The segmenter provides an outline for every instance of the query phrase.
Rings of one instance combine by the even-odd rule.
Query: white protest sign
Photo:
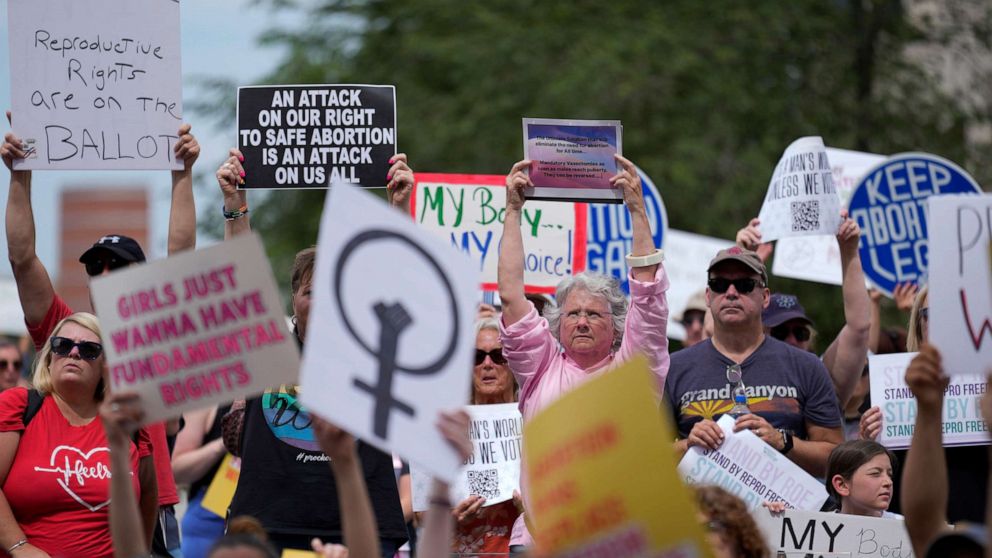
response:
[[[834,234],[824,235],[781,238],[776,244],[772,267],[772,275],[836,285],[842,285],[842,273],[839,248]],[[831,166],[833,183],[838,193],[841,209],[846,207],[855,187],[867,172],[885,160],[884,156],[875,154],[827,147],[826,152]]]
[[[259,237],[248,235],[201,250],[184,252],[167,259],[128,268],[91,280],[90,287],[94,306],[100,319],[112,390],[134,390],[141,395],[148,424],[179,416],[184,411],[221,404],[258,393],[269,387],[296,381],[299,358],[296,342],[287,326],[275,281]]]
[[[917,353],[897,353],[869,356],[870,378],[870,389],[873,404],[879,406],[882,412],[882,427],[877,441],[891,450],[909,448],[915,427],[917,403],[905,380],[905,370]],[[987,426],[981,415],[979,403],[986,390],[986,382],[982,374],[953,375],[945,392],[942,415],[943,446],[982,445],[992,443]]]
[[[809,552],[821,556],[827,553],[854,558],[910,558],[914,555],[911,542],[902,519],[894,518],[881,518],[835,513],[788,510],[781,514],[772,515],[766,510],[755,510],[752,514],[772,552],[785,552],[788,557],[793,552]]]
[[[992,195],[986,194],[979,196],[965,194],[934,196],[929,197],[929,266],[930,280],[929,303],[930,309],[929,322],[930,342],[940,350],[945,371],[951,375],[968,374],[989,369],[992,364],[992,267]]]
[[[696,446],[689,449],[678,466],[678,471],[687,484],[715,485],[724,488],[744,501],[750,511],[760,508],[763,502],[782,501],[788,509],[819,510],[828,497],[826,490],[820,482],[748,430],[733,432],[734,419],[725,413],[716,424],[724,431],[725,439],[719,450],[711,450]]]
[[[175,159],[173,150],[182,121],[182,91],[180,37],[180,4],[176,1],[150,0],[10,0],[8,6],[11,83],[12,129],[31,151],[26,159],[15,161],[15,170],[156,169],[182,170],[184,163]]]
[[[473,494],[487,498],[484,507],[511,500],[514,492],[520,488],[520,467],[522,420],[517,403],[508,404],[476,405],[464,407],[471,417],[470,435],[474,444],[474,454],[462,465],[456,480],[450,487],[450,500],[455,506]],[[432,477],[420,467],[411,465],[411,479],[414,511],[424,511],[428,509]]]
[[[497,175],[416,174],[417,185],[411,198],[411,212],[417,224],[436,233],[475,261],[482,276],[482,289],[489,291],[497,291],[497,263],[505,213],[505,176]],[[524,282],[526,292],[553,294],[560,280],[586,270],[586,204],[529,200],[522,211],[522,229],[524,240]]]
[[[832,172],[822,139],[818,137],[803,137],[791,143],[776,166],[763,204],[758,217],[761,221],[762,240],[768,242],[789,236],[835,234],[840,224],[840,201],[833,183]]]
[[[666,294],[669,307],[672,311],[670,316],[676,316],[682,313],[691,296],[697,292],[706,288],[708,276],[707,271],[709,263],[718,251],[734,245],[733,241],[720,239],[677,230],[669,229],[666,237],[664,265],[670,281],[670,286]],[[674,339],[685,340],[685,331],[683,326],[671,317],[668,323],[667,336]]]
[[[478,275],[472,261],[374,196],[347,184],[335,184],[329,193],[322,218],[313,286],[313,307],[310,314],[301,380],[303,404],[373,445],[398,454],[447,482],[454,480],[461,461],[434,426],[440,410],[461,407],[470,388]]]

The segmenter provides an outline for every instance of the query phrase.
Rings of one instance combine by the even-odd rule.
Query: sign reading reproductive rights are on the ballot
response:
[[[173,150],[182,121],[182,95],[179,2],[156,0],[12,0],[8,1],[12,130],[24,143],[29,156],[14,162],[15,170],[117,170],[183,169],[183,163],[175,158]]]
[[[184,411],[225,403],[261,392],[270,386],[296,382],[299,354],[294,337],[288,330],[276,284],[258,236],[248,235],[201,250],[184,252],[164,260],[133,267],[91,280],[90,289],[97,314],[100,318],[112,390],[133,390],[140,394],[145,410],[147,424],[178,416]]]
[[[505,177],[498,175],[416,174],[417,183],[411,199],[410,211],[417,224],[438,234],[477,263],[482,276],[482,288],[488,291],[497,291],[497,264],[505,214]],[[525,291],[533,293],[553,293],[560,280],[585,270],[586,264],[586,204],[529,200],[524,206],[521,219],[524,249],[524,273]]]
[[[903,283],[917,283],[926,278],[929,266],[927,198],[933,195],[981,193],[981,189],[971,176],[951,161],[927,153],[906,153],[893,156],[866,173],[849,201],[849,214],[861,227],[860,257],[866,277],[882,292],[891,297],[896,286]]]

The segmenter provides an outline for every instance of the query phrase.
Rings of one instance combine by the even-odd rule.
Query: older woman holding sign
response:
[[[506,211],[498,265],[499,294],[503,304],[501,331],[504,355],[521,388],[519,403],[525,421],[566,393],[593,377],[613,368],[638,353],[646,354],[656,378],[658,393],[662,390],[669,365],[667,330],[668,310],[665,292],[670,285],[662,263],[664,253],[654,245],[643,198],[641,180],[633,163],[620,156],[615,156],[622,170],[609,180],[614,188],[620,188],[633,226],[632,252],[627,257],[630,274],[630,308],[616,280],[609,276],[587,273],[565,278],[556,288],[557,307],[547,311],[547,319],[540,317],[524,292],[524,249],[521,224],[526,189],[534,186],[526,172],[533,163],[527,159],[514,164],[506,180]],[[514,537],[510,545],[527,542],[528,537]],[[523,526],[519,520],[515,530]]]

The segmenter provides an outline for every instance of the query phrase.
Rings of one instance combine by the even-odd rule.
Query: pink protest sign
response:
[[[134,267],[92,280],[90,286],[95,308],[100,319],[112,390],[134,390],[141,394],[148,423],[178,416],[184,411],[225,403],[260,392],[272,386],[296,381],[299,365],[299,351],[287,326],[275,282],[258,236],[249,235],[202,250],[186,252],[161,261]]]

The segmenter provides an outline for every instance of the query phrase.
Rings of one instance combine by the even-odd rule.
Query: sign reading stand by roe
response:
[[[768,242],[790,236],[835,234],[840,224],[840,202],[833,180],[832,171],[823,141],[820,137],[803,137],[790,144],[776,166],[763,204],[759,214],[762,242]]]
[[[240,188],[269,189],[325,188],[334,183],[351,183],[369,187],[386,187],[390,158],[397,153],[395,87],[378,85],[285,85],[240,87],[238,91],[238,145],[244,157],[245,183]]]
[[[29,156],[14,162],[14,170],[182,170],[183,163],[175,159],[173,150],[182,121],[182,93],[180,36],[180,4],[176,1],[150,0],[8,0],[11,89],[12,130],[25,144]]]
[[[613,188],[609,181],[620,169],[614,156],[622,153],[622,127],[619,121],[603,120],[566,120],[531,118],[523,118],[524,158],[533,161],[528,175],[536,188],[526,193],[529,199],[567,200],[578,201],[608,201],[621,204],[623,198],[622,189]]]
[[[296,381],[299,357],[294,336],[288,331],[278,291],[259,237],[247,235],[201,250],[184,252],[164,260],[133,267],[91,280],[90,288],[96,312],[100,319],[112,390],[133,390],[141,394],[147,424],[178,416],[184,411],[221,404],[258,393],[269,387]]]

